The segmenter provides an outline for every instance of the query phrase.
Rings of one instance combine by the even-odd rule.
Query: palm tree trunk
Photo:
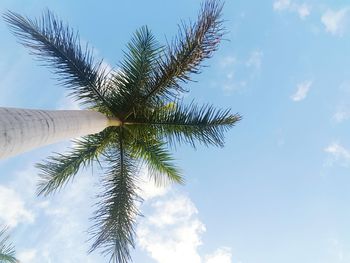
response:
[[[28,151],[34,148],[54,143],[62,140],[74,138],[90,134],[98,133],[109,126],[120,126],[120,121],[116,119],[113,120],[98,112],[86,110],[59,110],[55,111],[47,110],[17,109],[19,108],[0,108],[0,159],[9,157],[24,152]]]

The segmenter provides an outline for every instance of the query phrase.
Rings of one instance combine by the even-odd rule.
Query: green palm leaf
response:
[[[40,180],[38,186],[38,195],[47,195],[63,187],[68,182],[73,179],[81,167],[85,167],[91,164],[94,160],[98,161],[98,157],[111,142],[114,128],[109,128],[98,134],[86,136],[79,140],[74,141],[75,145],[68,154],[57,154],[48,158],[45,162],[37,164],[37,166],[40,170]]]
[[[99,208],[96,212],[93,218],[95,224],[90,230],[94,240],[90,252],[100,247],[104,253],[111,256],[110,262],[128,263],[131,259],[130,254],[130,248],[135,246],[134,240],[135,232],[135,221],[139,213],[135,203],[140,200],[137,194],[137,189],[135,176],[136,168],[135,162],[127,152],[122,139],[120,137],[118,146],[110,149],[106,155],[106,160],[109,167],[108,171],[102,183],[104,188],[103,193],[99,195],[100,201],[97,205]]]
[[[135,118],[130,124],[130,129],[137,133],[139,137],[145,136],[152,131],[159,136],[166,138],[171,145],[175,145],[175,143],[189,143],[194,147],[196,147],[196,141],[207,146],[211,145],[223,147],[224,143],[224,133],[238,122],[241,118],[240,114],[231,114],[229,110],[218,110],[208,104],[200,107],[192,103],[188,106],[179,106],[175,104],[171,107],[160,107],[151,111],[145,110],[139,115],[143,116],[139,119]]]
[[[163,185],[168,183],[166,182],[172,182],[182,184],[184,183],[184,180],[180,173],[178,168],[173,163],[174,159],[166,148],[167,144],[156,139],[155,138],[146,140],[140,139],[139,140],[139,136],[134,136],[131,140],[131,151],[136,158],[140,158],[145,163],[149,170],[150,177],[154,179],[154,182],[158,185]]]
[[[9,237],[7,234],[7,228],[2,228],[0,231],[0,263],[19,263],[19,262],[15,257],[15,252],[14,247],[9,241]]]
[[[117,91],[111,99],[115,108],[117,108],[121,119],[129,110],[133,111],[135,107],[137,107],[145,93],[151,84],[151,77],[154,71],[155,64],[160,55],[161,48],[148,28],[145,26],[136,31],[136,32],[131,40],[127,45],[128,51],[124,53],[124,59],[121,63],[119,71],[114,73],[112,80],[113,83],[117,89]]]
[[[154,73],[153,85],[149,89],[147,94],[143,99],[144,103],[150,100],[156,102],[165,100],[172,100],[178,97],[179,92],[185,91],[181,86],[181,82],[186,82],[191,80],[191,73],[197,74],[201,72],[201,63],[206,59],[210,58],[217,49],[224,32],[221,19],[222,5],[219,1],[218,0],[207,1],[203,4],[196,23],[190,24],[182,23],[179,27],[179,34],[168,47],[161,60],[158,61],[158,68]]]
[[[52,12],[48,11],[40,20],[32,20],[13,12],[7,12],[4,16],[5,21],[9,24],[11,29],[18,38],[22,44],[30,49],[32,54],[38,57],[48,65],[52,67],[54,72],[59,78],[60,83],[69,88],[73,97],[88,105],[106,105],[112,112],[112,108],[108,101],[107,93],[109,88],[106,84],[106,70],[101,66],[103,62],[95,63],[92,55],[92,51],[87,44],[84,48],[80,45],[79,36],[55,17]]]

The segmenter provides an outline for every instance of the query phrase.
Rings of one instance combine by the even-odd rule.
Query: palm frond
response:
[[[149,87],[150,83],[151,74],[154,70],[155,64],[160,52],[162,49],[155,39],[151,31],[145,26],[137,30],[127,46],[127,52],[124,52],[124,59],[121,63],[119,70],[113,74],[112,81],[117,90],[117,91],[111,99],[113,106],[121,112],[127,112],[136,106],[141,98]]]
[[[158,69],[154,74],[153,84],[148,91],[148,93],[144,98],[145,102],[149,100],[157,101],[166,99],[171,101],[178,97],[178,93],[186,91],[181,86],[181,82],[187,82],[191,80],[191,73],[197,74],[201,72],[201,63],[212,56],[213,52],[217,50],[219,44],[224,34],[224,29],[222,25],[221,14],[223,6],[219,0],[206,0],[202,7],[198,17],[197,22],[187,24],[183,22],[179,27],[179,35],[169,44],[165,53],[161,60],[159,60]]]
[[[13,245],[9,242],[9,237],[7,233],[7,228],[2,228],[0,231],[0,262],[5,263],[19,263],[19,262],[15,257],[15,249]]]
[[[137,194],[136,178],[134,176],[136,167],[133,160],[126,151],[122,138],[119,138],[119,143],[118,148],[111,148],[106,156],[106,160],[110,167],[106,176],[103,180],[104,192],[99,196],[100,200],[97,205],[99,208],[92,219],[96,222],[90,230],[94,242],[90,250],[90,252],[100,248],[104,254],[111,255],[110,262],[121,263],[128,263],[131,259],[130,252],[130,248],[135,246],[134,238],[135,234],[135,220],[139,213],[135,203],[140,200]]]
[[[3,17],[19,40],[21,44],[29,48],[32,54],[36,56],[47,65],[52,67],[60,83],[69,88],[72,96],[83,104],[92,105],[96,105],[105,104],[111,111],[113,110],[106,95],[108,88],[105,82],[107,73],[102,66],[102,61],[95,63],[92,54],[92,49],[87,45],[83,48],[80,43],[79,36],[71,29],[56,18],[54,14],[48,11],[38,20],[32,20],[13,12],[8,11]]]
[[[113,127],[106,129],[98,134],[90,135],[83,137],[79,140],[75,140],[75,145],[68,154],[57,154],[48,158],[45,162],[37,164],[37,166],[40,170],[40,180],[38,184],[38,195],[48,195],[65,186],[69,181],[73,179],[81,167],[85,167],[91,164],[94,160],[98,160],[98,156],[102,153],[111,141],[113,134]]]
[[[137,118],[130,123],[130,129],[141,137],[151,133],[157,134],[162,137],[166,138],[169,143],[173,146],[177,143],[188,143],[195,147],[196,147],[196,141],[207,146],[211,145],[223,147],[224,143],[224,132],[233,126],[242,118],[239,114],[231,114],[229,109],[225,110],[217,109],[210,105],[198,106],[192,103],[187,106],[179,106],[174,104],[173,107],[163,107],[157,108],[151,111],[146,110],[142,113],[143,117]]]
[[[174,159],[166,148],[166,144],[158,140],[153,136],[149,136],[150,138],[145,139],[145,137],[141,138],[137,136],[133,136],[130,141],[130,145],[131,151],[136,158],[140,158],[143,160],[150,172],[150,176],[154,181],[156,185],[164,185],[169,182],[173,182],[183,184],[184,180],[180,172],[178,167],[173,164]]]

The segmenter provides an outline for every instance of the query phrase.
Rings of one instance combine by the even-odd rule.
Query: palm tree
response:
[[[10,243],[9,242],[9,237],[7,234],[7,228],[3,227],[0,231],[0,263],[19,263],[19,262],[15,257],[15,253],[14,246]]]
[[[158,43],[150,30],[146,26],[139,29],[128,44],[124,59],[117,70],[106,70],[102,61],[95,62],[90,47],[80,45],[78,35],[60,21],[49,11],[39,20],[32,20],[12,12],[6,13],[4,17],[9,24],[12,30],[22,43],[54,70],[61,84],[69,89],[73,97],[81,102],[87,109],[104,115],[106,120],[101,132],[87,135],[78,140],[68,153],[54,155],[38,165],[40,170],[39,195],[48,195],[57,191],[71,181],[80,169],[96,162],[102,165],[105,172],[102,181],[103,192],[98,196],[98,207],[92,218],[94,223],[90,230],[93,243],[90,250],[101,249],[102,253],[110,256],[110,261],[125,263],[131,261],[130,248],[134,247],[135,223],[138,215],[137,202],[141,201],[137,193],[137,171],[141,164],[146,164],[155,183],[162,184],[169,182],[183,183],[183,178],[167,148],[186,143],[196,148],[197,144],[220,146],[224,146],[224,133],[241,119],[238,114],[232,114],[229,109],[221,110],[209,105],[200,106],[193,102],[185,106],[180,94],[186,91],[182,85],[192,80],[192,75],[200,73],[202,61],[212,56],[224,34],[221,17],[222,5],[219,0],[207,0],[202,6],[196,23],[182,23],[179,27],[179,34],[171,43],[163,46]],[[55,132],[61,133],[57,128]]]

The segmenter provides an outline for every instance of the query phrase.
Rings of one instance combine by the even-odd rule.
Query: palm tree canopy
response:
[[[146,164],[154,181],[159,185],[170,182],[183,183],[184,179],[178,169],[168,148],[179,144],[188,143],[195,148],[198,144],[220,146],[224,146],[224,133],[242,118],[237,114],[232,114],[229,109],[217,109],[211,105],[198,105],[194,102],[184,106],[180,95],[187,90],[182,85],[192,80],[192,76],[201,72],[201,65],[204,60],[211,57],[216,50],[224,34],[221,15],[223,5],[218,0],[207,0],[202,7],[196,22],[179,26],[179,33],[169,45],[160,45],[146,25],[139,29],[127,45],[127,50],[118,70],[107,70],[102,61],[95,62],[89,45],[82,47],[77,34],[48,11],[38,20],[33,20],[9,11],[3,16],[21,43],[53,69],[60,83],[70,90],[70,95],[88,108],[95,110],[120,120],[120,126],[107,128],[99,134],[86,136],[75,142],[75,146],[67,153],[54,155],[38,165],[41,177],[38,188],[38,194],[47,195],[56,191],[72,180],[80,169],[95,162],[100,163],[106,171],[102,181],[103,192],[98,196],[98,208],[92,218],[94,223],[90,230],[93,243],[90,251],[100,248],[104,254],[111,255],[111,261],[125,263],[131,261],[130,248],[134,247],[135,227],[136,217],[140,214],[135,203],[141,200],[137,193],[137,171],[140,164]]]
[[[9,241],[9,237],[7,233],[7,228],[3,227],[4,228],[0,229],[0,263],[19,263],[19,262],[15,257],[15,252],[14,247]]]

